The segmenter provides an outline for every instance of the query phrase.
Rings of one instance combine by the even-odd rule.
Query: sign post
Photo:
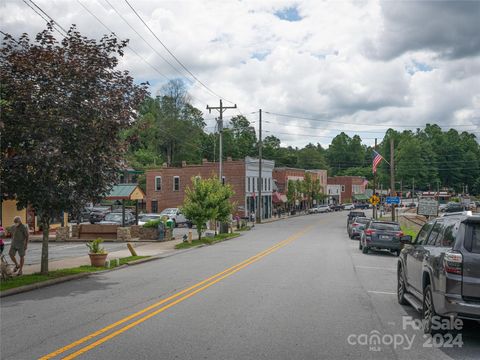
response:
[[[417,210],[417,214],[419,215],[430,216],[438,216],[438,203],[436,200],[432,199],[419,199]]]

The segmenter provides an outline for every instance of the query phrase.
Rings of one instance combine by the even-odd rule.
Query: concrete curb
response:
[[[28,285],[18,287],[7,290],[0,292],[0,298],[18,294],[45,287],[51,286],[57,284],[74,280],[87,277],[95,273],[82,273],[58,278],[44,281]]]

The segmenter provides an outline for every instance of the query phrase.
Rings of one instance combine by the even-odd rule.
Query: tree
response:
[[[196,226],[199,240],[201,241],[202,233],[206,228],[205,223],[212,218],[211,206],[210,206],[212,190],[210,181],[197,178],[192,178],[192,187],[187,187],[185,193],[185,197],[182,210],[186,217],[188,219]]]
[[[234,208],[234,204],[230,203],[230,198],[234,195],[233,188],[229,185],[224,185],[215,177],[207,179],[192,178],[192,187],[187,187],[185,194],[185,198],[182,209],[186,217],[196,225],[199,240],[201,240],[202,231],[205,230],[205,223],[209,220],[224,222],[228,220]]]
[[[20,207],[32,206],[38,214],[43,231],[41,271],[45,275],[48,271],[48,238],[51,219],[63,211],[76,211],[88,201],[97,201],[105,195],[117,179],[123,163],[124,146],[119,135],[136,117],[136,110],[146,94],[145,84],[136,85],[128,72],[115,70],[118,63],[117,56],[121,56],[128,41],[120,41],[113,35],[105,36],[99,41],[84,38],[73,25],[61,43],[55,40],[51,22],[46,29],[37,35],[33,44],[26,33],[17,40],[9,35],[5,36],[0,50],[1,84],[1,96],[8,104],[3,110],[2,119],[3,123],[1,149],[2,159],[0,173],[2,193],[15,199]]]

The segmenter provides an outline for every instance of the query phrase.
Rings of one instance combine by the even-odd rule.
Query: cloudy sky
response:
[[[194,105],[203,110],[207,105],[218,106],[220,96],[225,99],[223,104],[237,103],[238,110],[227,110],[226,117],[244,113],[258,127],[258,108],[264,111],[264,136],[275,135],[286,145],[302,146],[309,142],[326,145],[341,131],[360,135],[366,144],[372,144],[375,137],[381,139],[388,126],[400,130],[421,127],[427,123],[435,123],[446,129],[468,130],[480,138],[480,1],[423,1],[419,2],[369,1],[325,1],[203,0],[181,1],[128,0],[130,4],[156,35],[156,39],[124,0],[33,0],[35,4],[65,29],[74,22],[86,36],[98,38],[110,29],[123,39],[130,38],[130,44],[120,66],[129,70],[138,81],[150,81],[153,96],[168,79],[181,78],[188,84]],[[45,22],[33,9],[45,16],[30,0],[1,0],[1,30],[14,35],[26,32],[33,35],[45,28]],[[199,81],[192,78],[158,41],[160,40]],[[208,130],[213,131],[214,115],[206,112]]]

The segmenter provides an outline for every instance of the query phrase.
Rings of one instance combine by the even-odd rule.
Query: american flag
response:
[[[376,173],[377,167],[380,162],[384,159],[379,153],[374,150],[373,151],[373,162],[372,169],[373,173]]]

